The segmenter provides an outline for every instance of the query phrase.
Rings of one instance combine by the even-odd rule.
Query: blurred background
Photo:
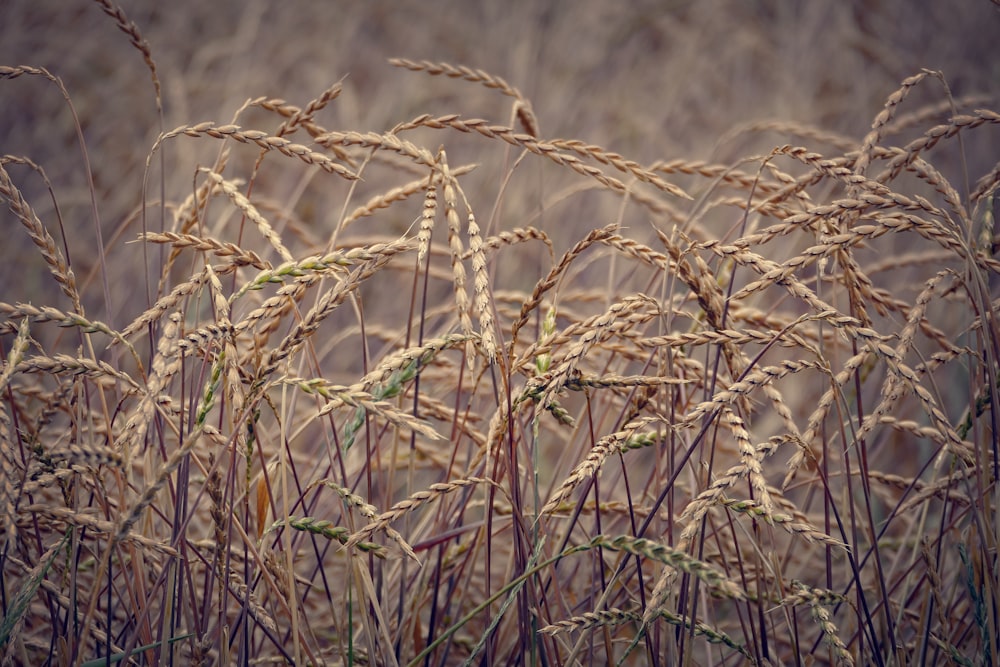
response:
[[[163,174],[157,156],[146,174],[145,164],[158,133],[179,125],[211,120],[274,132],[281,119],[257,109],[235,114],[248,99],[265,96],[303,106],[341,79],[345,91],[316,118],[330,130],[383,131],[423,113],[482,117],[499,124],[513,125],[511,100],[479,85],[409,72],[387,64],[391,56],[464,64],[504,78],[532,101],[543,138],[574,138],[620,153],[643,164],[680,159],[728,164],[788,142],[835,155],[837,151],[819,140],[761,128],[760,123],[779,121],[833,132],[859,143],[887,98],[905,78],[926,68],[941,71],[954,98],[996,110],[1000,93],[999,6],[989,0],[852,0],[793,2],[731,0],[602,2],[573,0],[536,2],[255,0],[154,2],[124,1],[121,6],[147,41],[162,85],[163,121],[158,120],[151,77],[140,53],[96,3],[83,0],[7,0],[0,4],[0,65],[44,67],[63,81],[83,130],[104,241],[110,252],[136,237],[144,174],[149,181],[145,203],[179,202],[193,190],[197,167],[211,165],[221,146],[214,140],[179,138],[164,145]],[[39,76],[0,81],[0,154],[29,157],[43,167],[53,185],[78,276],[96,264],[95,227],[84,160],[68,105],[54,85]],[[262,172],[260,192],[274,198],[276,207],[312,226],[321,242],[344,210],[401,182],[367,179],[346,205],[344,185],[326,177],[323,186],[301,194],[305,168],[282,158],[274,173]],[[4,210],[0,273],[4,301],[28,300],[52,289],[52,281],[14,216]],[[952,164],[949,176],[960,180],[963,168],[978,177],[993,168],[998,152],[994,132],[969,133],[964,165]],[[9,165],[11,176],[55,237],[54,203],[41,179],[23,166]],[[452,164],[483,161],[484,139],[459,137],[454,132],[420,131],[425,147],[447,143]],[[939,119],[919,124],[918,133],[947,118],[947,93],[939,81],[930,78],[911,92],[898,114],[939,104]],[[482,222],[498,199],[498,171],[480,167],[467,184]],[[489,221],[491,231],[518,226],[540,206],[533,194],[524,209],[507,197],[508,218]],[[419,201],[380,231],[397,235],[419,214]],[[562,183],[542,171],[528,171],[524,189],[544,183],[551,195]],[[619,202],[607,197],[607,213],[582,222],[584,231],[614,221]],[[585,199],[560,220],[601,209]],[[131,281],[112,278],[112,290],[132,289]]]

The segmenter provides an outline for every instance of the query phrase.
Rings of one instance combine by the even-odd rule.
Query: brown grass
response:
[[[979,70],[962,71],[953,96],[950,75],[916,66],[891,78],[880,69],[878,97],[857,100],[865,127],[848,129],[817,106],[813,120],[757,120],[711,127],[711,157],[679,159],[649,143],[695,129],[631,114],[614,81],[575,91],[566,115],[604,104],[610,119],[584,140],[546,134],[562,125],[549,96],[564,96],[555,70],[541,70],[531,98],[489,70],[435,60],[392,59],[404,82],[381,104],[365,106],[365,88],[348,77],[313,87],[301,107],[253,86],[212,121],[163,122],[183,102],[152,41],[120,6],[99,0],[132,59],[116,63],[153,82],[149,140],[85,141],[110,98],[66,84],[56,63],[0,66],[0,99],[34,104],[17,86],[36,78],[67,113],[52,119],[51,134],[79,143],[87,175],[75,179],[68,152],[40,142],[43,155],[0,155],[0,192],[21,257],[41,279],[7,280],[0,295],[0,653],[5,664],[995,664],[1000,659],[997,554],[1000,235],[995,227],[997,95]],[[697,12],[630,14],[625,10],[598,19],[638,34],[655,24],[684,32]],[[854,35],[872,72],[892,61],[858,9]],[[746,52],[765,59],[780,44],[748,31]],[[249,5],[232,28],[243,38],[256,14]],[[127,158],[107,198],[107,169]],[[86,203],[59,206],[76,185]],[[722,102],[703,106],[704,123],[718,117]],[[619,134],[631,122],[645,142]],[[91,212],[93,232],[75,223]]]

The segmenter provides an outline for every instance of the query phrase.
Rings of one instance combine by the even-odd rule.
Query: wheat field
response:
[[[461,665],[994,665],[1000,663],[1000,458],[997,417],[1000,412],[1000,56],[1000,6],[988,0],[794,3],[700,2],[242,2],[10,1],[0,6],[0,279],[0,654],[4,665]]]

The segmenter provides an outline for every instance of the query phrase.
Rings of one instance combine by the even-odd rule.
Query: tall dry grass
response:
[[[11,100],[24,79],[37,80],[76,144],[95,246],[74,245],[80,223],[62,214],[60,186],[31,155],[2,154],[0,184],[9,231],[31,242],[30,262],[45,280],[10,281],[1,292],[0,644],[6,664],[995,664],[998,658],[998,436],[1000,233],[995,226],[997,99],[973,90],[955,96],[941,72],[915,68],[866,111],[871,127],[859,136],[794,122],[746,125],[718,138],[718,160],[636,160],[590,140],[551,138],[541,103],[491,71],[448,62],[394,59],[389,62],[457,106],[406,113],[410,100],[383,127],[330,125],[323,112],[352,102],[342,80],[328,82],[300,105],[275,97],[251,97],[222,120],[166,125],[172,97],[141,28],[114,3],[99,1],[109,33],[131,46],[157,136],[125,147],[138,162],[128,207],[103,199],[102,151],[91,151],[75,100],[55,66],[0,65],[0,91]],[[490,121],[459,114],[464,92],[489,101]],[[747,138],[796,137],[742,154]],[[106,237],[99,219],[106,206],[122,217]],[[42,183],[51,200],[26,197]]]

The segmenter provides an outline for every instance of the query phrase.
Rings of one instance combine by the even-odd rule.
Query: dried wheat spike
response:
[[[610,538],[599,534],[588,542],[591,547],[600,547],[626,552],[660,562],[674,569],[688,573],[702,580],[716,593],[729,599],[746,600],[748,595],[734,582],[729,579],[721,572],[682,550],[660,544],[651,540],[626,535]]]
[[[931,537],[924,535],[921,540],[920,549],[922,559],[926,565],[925,571],[930,583],[931,593],[935,608],[935,613],[939,627],[939,632],[943,632],[952,625],[948,617],[946,604],[944,600],[945,590],[939,569],[939,565],[933,547]]]
[[[9,208],[27,230],[32,241],[40,251],[53,276],[65,295],[70,298],[76,312],[82,314],[83,310],[74,273],[66,261],[62,252],[56,245],[54,240],[16,186],[12,182],[6,169],[0,163],[0,197],[6,199]]]
[[[619,194],[628,194],[632,190],[621,181],[605,174],[601,169],[585,163],[578,157],[560,151],[558,147],[552,143],[537,140],[532,135],[516,133],[512,128],[499,125],[494,125],[483,119],[474,119],[462,120],[455,114],[435,117],[425,114],[410,122],[397,127],[396,131],[425,127],[440,129],[450,128],[465,133],[477,133],[488,138],[501,140],[512,145],[520,147],[562,166],[567,167],[580,174],[594,179],[603,186]],[[679,187],[664,180],[655,174],[630,161],[626,161],[615,154],[595,151],[593,155],[600,155],[604,162],[633,176],[639,180],[650,184],[662,191],[679,198],[689,200],[694,199]]]
[[[204,173],[210,181],[223,192],[233,203],[239,209],[255,224],[258,230],[285,263],[294,261],[292,256],[270,224],[259,212],[249,199],[240,192],[232,181],[226,181],[219,173],[203,168],[198,171]]]
[[[895,357],[901,359],[907,355],[912,344],[919,324],[923,319],[924,315],[938,285],[946,277],[951,275],[951,271],[940,271],[925,283],[925,287],[918,296],[907,318],[907,322],[899,336],[899,342],[894,350]],[[866,437],[881,419],[895,409],[903,394],[901,390],[902,376],[896,373],[891,373],[886,376],[879,394],[881,399],[873,411],[866,415],[856,436],[859,440]]]
[[[444,350],[464,346],[469,340],[475,340],[478,336],[469,336],[461,334],[448,334],[444,336],[427,340],[421,345],[400,350],[386,357],[370,372],[359,381],[353,387],[367,388],[390,379],[393,374],[408,368],[416,372],[418,366],[424,366],[431,362],[438,353]]]
[[[86,528],[100,534],[113,535],[116,528],[115,522],[99,519],[93,512],[83,511],[75,511],[69,508],[59,507],[48,505],[35,504],[23,508],[24,512],[32,516],[44,515],[67,524]],[[131,534],[124,537],[122,541],[126,543],[137,545],[173,558],[179,557],[177,550],[170,546],[140,534]]]
[[[399,409],[390,402],[378,399],[369,392],[356,388],[329,384],[321,379],[307,380],[299,378],[282,380],[309,393],[315,393],[331,400],[321,407],[315,417],[322,417],[345,405],[382,418],[395,426],[413,431],[433,440],[440,440],[444,438],[428,424],[413,415]]]
[[[543,231],[533,227],[527,227],[501,231],[495,235],[485,238],[483,242],[483,250],[495,250],[505,245],[512,245],[525,242],[531,240],[538,240],[544,243],[549,252],[550,257],[554,258],[553,248],[552,243],[548,235]],[[472,254],[472,250],[466,250],[461,259],[465,260],[471,258]]]
[[[483,240],[480,234],[480,230],[471,209],[466,201],[468,212],[468,231],[473,270],[475,302],[480,325],[481,345],[490,363],[496,362],[499,345],[497,339],[493,314],[493,304],[490,292],[490,283]]]
[[[831,619],[830,613],[822,605],[823,595],[812,596],[807,594],[807,603],[810,607],[812,617],[818,624],[822,630],[825,642],[830,646],[836,659],[836,664],[851,667],[855,664],[853,657],[838,635],[838,629]],[[797,591],[801,593],[806,593],[810,592],[807,587],[800,585]]]
[[[461,260],[464,250],[461,238],[461,225],[457,211],[457,197],[458,183],[449,171],[446,154],[440,150],[438,157],[442,175],[445,220],[447,224],[448,236],[451,253],[453,290],[460,325],[464,334],[469,335],[474,331],[469,311],[470,307],[466,283],[466,270]],[[466,362],[471,371],[474,363],[473,346],[471,340],[466,345]]]
[[[810,587],[801,582],[793,581],[791,587],[793,593],[780,599],[781,606],[792,606],[806,604],[834,605],[846,602],[848,599],[844,596],[827,589],[815,588]]]
[[[311,115],[306,116],[306,110],[279,98],[258,97],[248,102],[246,106],[256,106],[277,114],[287,119],[274,135],[279,136],[286,136],[298,128],[304,129],[313,139],[330,131],[316,123]],[[356,167],[355,163],[345,151],[339,147],[330,147],[338,159]],[[323,94],[332,93],[339,84],[335,84]],[[293,127],[287,122],[296,119]]]
[[[435,178],[436,172],[432,173],[425,181],[425,194],[418,236],[418,261],[423,261],[429,249],[437,212],[437,187],[439,179]]]
[[[587,613],[550,624],[538,630],[541,634],[554,635],[566,632],[578,631],[598,627],[614,626],[629,623],[637,623],[641,621],[641,615],[637,612],[618,609],[609,609]]]
[[[872,150],[882,138],[884,129],[891,121],[899,104],[903,101],[913,87],[917,85],[932,73],[926,70],[922,72],[904,79],[900,87],[888,97],[884,106],[873,122],[871,129],[865,137],[854,167],[855,172],[860,175],[864,175],[870,163],[872,155]]]
[[[374,196],[346,216],[341,226],[341,230],[363,218],[373,215],[376,211],[387,208],[397,202],[403,201],[413,195],[420,192],[428,193],[430,176],[421,178],[391,189],[381,194]],[[469,173],[475,169],[475,165],[465,165],[452,169],[452,174],[457,177]]]
[[[261,384],[275,371],[280,363],[303,345],[325,319],[356,290],[359,285],[376,273],[397,254],[410,250],[414,245],[411,239],[405,239],[392,244],[387,244],[370,260],[362,263],[331,290],[324,294],[315,305],[293,328],[280,344],[266,353],[256,374],[256,384]]]
[[[346,543],[345,548],[353,547],[363,540],[370,538],[376,531],[388,528],[390,524],[403,515],[426,503],[432,502],[456,490],[480,484],[493,484],[490,480],[477,477],[469,477],[464,479],[452,480],[448,482],[431,484],[428,490],[415,492],[407,498],[396,503],[388,510],[380,514],[371,522],[351,535]],[[416,556],[408,546],[403,543],[404,550],[416,561]]]
[[[222,485],[222,478],[217,466],[213,464],[206,482],[206,489],[211,501],[209,512],[212,519],[214,538],[213,550],[215,555],[214,566],[217,575],[222,578],[225,568],[226,552],[229,546],[228,533],[228,521],[229,513]],[[214,463],[214,454],[212,458]]]
[[[166,313],[177,306],[187,297],[200,292],[208,280],[208,270],[203,270],[186,281],[179,284],[173,288],[169,294],[163,296],[159,300],[130,323],[122,332],[122,337],[127,338],[145,329],[150,325],[158,320]],[[234,265],[215,265],[212,270],[218,275],[223,275],[236,270]]]
[[[313,117],[341,94],[343,88],[342,82],[338,81],[329,87],[317,98],[311,101],[303,108],[292,113],[276,132],[276,136],[285,136],[308,124],[314,126]],[[313,136],[317,134],[310,132]]]
[[[30,618],[29,614],[23,613],[17,614],[11,613],[21,604],[26,608],[30,603],[30,599],[22,599],[24,590],[34,592],[28,582],[41,582],[45,577],[46,572],[69,539],[69,535],[57,540],[42,553],[31,568],[26,564],[20,563],[27,571],[24,578],[25,588],[21,594],[12,599],[13,609],[5,615],[5,621],[10,622],[10,627],[5,627],[5,631],[9,633],[8,637],[14,638],[20,635],[26,619]],[[9,664],[13,662],[13,657],[16,653],[17,641],[7,641],[3,653],[3,664]]]
[[[662,608],[654,614],[650,620],[658,618],[663,620],[672,625],[684,628],[693,631],[693,635],[704,637],[709,643],[722,644],[737,651],[748,658],[753,658],[747,648],[743,646],[724,633],[702,622],[693,622],[687,616],[675,614]],[[649,623],[644,617],[644,625]]]
[[[401,138],[392,133],[380,134],[372,132],[364,133],[352,131],[345,132],[327,132],[315,138],[316,142],[321,145],[332,149],[338,146],[357,146],[365,148],[379,148],[397,153],[412,160],[418,164],[432,168],[437,168],[437,162],[432,154],[427,150]]]
[[[949,123],[938,125],[925,132],[924,136],[913,141],[906,145],[898,156],[890,160],[884,170],[874,179],[884,183],[894,180],[899,174],[916,160],[920,153],[930,149],[941,140],[951,138],[963,130],[968,130],[976,128],[984,124],[1000,124],[1000,113],[985,109],[979,109],[968,115],[959,115],[952,117]]]
[[[85,358],[77,358],[62,354],[56,354],[48,357],[40,356],[33,356],[21,361],[16,368],[17,372],[57,375],[63,374],[74,375],[81,375],[100,380],[104,378],[112,378],[122,383],[129,388],[129,393],[137,393],[143,390],[131,376],[116,369],[106,362],[100,361],[95,361]]]
[[[277,520],[267,531],[284,526],[290,527],[294,529],[320,535],[328,539],[336,540],[342,544],[346,544],[351,531],[345,527],[335,526],[332,522],[311,517],[303,517],[291,516],[286,520]],[[386,547],[374,543],[361,541],[355,545],[361,550],[370,553],[379,558],[386,558]]]
[[[576,487],[582,482],[593,477],[602,466],[609,456],[616,452],[630,448],[628,443],[639,435],[639,430],[661,419],[652,417],[643,417],[628,424],[624,429],[600,438],[582,462],[577,465],[538,513],[542,515],[554,512],[569,496]]]
[[[597,318],[592,325],[584,330],[579,340],[564,353],[552,361],[552,371],[538,381],[544,381],[544,391],[538,400],[545,407],[554,400],[555,396],[572,376],[585,355],[596,345],[608,339],[616,330],[616,325],[628,320],[628,315],[651,306],[654,312],[659,309],[655,301],[642,294],[635,296],[631,296],[611,305],[605,313]]]
[[[315,165],[327,172],[338,175],[348,180],[358,180],[356,175],[326,155],[312,150],[304,145],[293,143],[284,138],[272,136],[259,130],[244,130],[236,125],[217,125],[211,122],[204,122],[195,125],[181,126],[160,135],[147,157],[147,168],[150,164],[152,156],[163,142],[181,135],[197,138],[204,136],[219,139],[231,139],[241,143],[253,144],[266,151],[275,150],[289,157],[298,159],[308,164]]]
[[[335,491],[343,500],[348,507],[354,507],[365,517],[369,519],[375,519],[378,513],[376,507],[366,502],[363,497],[350,491],[348,488],[328,479],[319,479],[309,484],[306,489],[308,491],[318,485],[323,485]]]
[[[804,521],[797,521],[787,515],[770,512],[757,502],[750,500],[736,500],[728,498],[723,495],[716,500],[719,504],[739,513],[747,514],[755,519],[760,519],[769,524],[776,525],[794,535],[799,535],[808,542],[812,543],[823,544],[846,549],[845,543],[826,534]]]
[[[10,428],[10,417],[7,413],[7,403],[0,403],[0,501],[3,514],[0,518],[0,528],[2,528],[2,542],[0,542],[0,552],[6,553],[16,540],[17,530],[15,521],[16,503],[19,493],[15,480],[22,475],[22,468],[17,462],[17,458]],[[18,328],[18,332],[0,373],[0,393],[4,393],[29,345],[30,337],[28,319],[24,318]]]
[[[107,15],[114,19],[119,29],[129,38],[130,42],[142,55],[150,74],[155,91],[157,109],[162,111],[161,85],[154,60],[147,41],[143,37],[138,27],[134,21],[129,20],[127,16],[119,6],[109,0],[95,0]]]
[[[557,265],[550,270],[546,277],[538,281],[529,298],[524,301],[518,318],[511,327],[512,335],[510,345],[513,346],[516,340],[518,331],[528,322],[530,315],[537,307],[545,293],[552,289],[574,260],[593,244],[611,236],[618,227],[614,223],[599,229],[592,230],[563,255]]]
[[[515,99],[514,114],[520,121],[526,132],[535,138],[539,136],[538,120],[533,111],[529,100],[516,88],[512,86],[499,76],[492,75],[480,69],[474,69],[461,65],[456,66],[443,62],[433,62],[425,60],[417,62],[401,58],[390,58],[389,63],[398,67],[403,67],[412,71],[421,71],[433,76],[442,74],[451,78],[460,78],[473,83],[480,83],[486,87],[496,90]]]
[[[241,248],[235,244],[218,240],[214,238],[168,232],[160,233],[149,232],[139,235],[139,240],[152,243],[171,244],[175,249],[190,248],[200,251],[212,252],[215,256],[231,258],[234,263],[239,266],[251,266],[260,270],[270,268],[270,264],[261,258],[255,252]]]
[[[968,467],[945,476],[931,483],[917,485],[916,490],[896,510],[896,515],[902,515],[915,509],[925,503],[929,498],[936,497],[966,506],[972,503],[970,499],[960,492],[955,490],[956,486],[962,489],[960,485],[975,474],[975,467]]]
[[[479,83],[488,88],[496,90],[505,95],[524,101],[525,99],[521,93],[502,78],[491,74],[481,69],[475,69],[461,65],[454,65],[444,62],[433,62],[425,60],[419,62],[401,58],[390,58],[388,62],[395,67],[402,67],[417,72],[424,72],[433,76],[442,75],[452,78],[460,78],[470,82]]]
[[[268,611],[259,602],[254,592],[250,590],[248,586],[238,573],[234,572],[230,572],[229,581],[229,585],[238,600],[246,603],[246,607],[250,614],[255,620],[272,633],[276,633],[278,629],[277,623]]]

